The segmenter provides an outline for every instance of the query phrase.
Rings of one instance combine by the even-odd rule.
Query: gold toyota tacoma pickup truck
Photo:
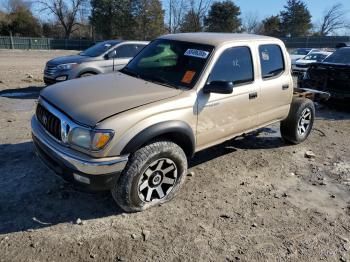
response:
[[[290,59],[283,42],[275,38],[252,35],[211,33],[186,33],[162,36],[152,42],[147,46],[119,72],[62,82],[46,88],[41,92],[35,114],[32,119],[32,135],[36,150],[41,159],[59,175],[77,185],[89,190],[110,190],[116,202],[127,212],[139,211],[170,200],[179,189],[186,176],[188,159],[200,150],[216,145],[245,133],[281,121],[281,135],[287,143],[300,143],[308,137],[313,125],[315,110],[312,100],[294,97]]]

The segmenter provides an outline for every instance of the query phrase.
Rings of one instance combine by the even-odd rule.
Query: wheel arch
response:
[[[131,139],[122,150],[120,154],[129,154],[134,152],[149,142],[158,138],[163,138],[171,141],[175,143],[181,147],[185,151],[186,156],[190,157],[194,155],[195,149],[195,137],[193,133],[192,128],[186,123],[182,121],[166,121],[164,122],[158,123],[148,127],[140,132]]]
[[[94,74],[98,74],[102,73],[98,71],[98,70],[90,68],[86,69],[85,69],[79,72],[78,77],[80,77],[84,74],[89,73]]]

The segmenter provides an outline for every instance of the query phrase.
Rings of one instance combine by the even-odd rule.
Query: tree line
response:
[[[304,0],[286,0],[286,4],[279,13],[260,20],[259,14],[255,13],[242,14],[240,7],[233,1],[193,0],[83,0],[1,0],[2,5],[0,11],[0,35],[7,35],[40,37],[101,39],[109,39],[113,38],[124,39],[150,40],[160,35],[168,33],[191,32],[199,32],[204,31],[211,32],[254,33],[278,37],[323,36],[335,34],[342,29],[350,29],[350,22],[346,21],[347,12],[341,4],[335,4],[324,11],[324,15],[317,24],[312,24],[312,16]]]

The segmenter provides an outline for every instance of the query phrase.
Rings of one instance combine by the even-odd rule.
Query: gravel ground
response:
[[[0,261],[237,261],[350,261],[350,111],[318,106],[315,128],[306,143],[295,146],[287,146],[280,138],[277,124],[198,153],[190,163],[191,173],[177,198],[167,204],[137,214],[125,214],[116,206],[108,193],[90,194],[78,192],[56,177],[35,156],[30,138],[30,118],[34,111],[35,100],[43,85],[41,81],[43,66],[49,58],[73,52],[53,51],[0,51],[0,255]],[[316,155],[308,159],[304,154],[310,150]]]

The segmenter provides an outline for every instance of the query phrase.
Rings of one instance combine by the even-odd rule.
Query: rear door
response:
[[[283,119],[288,115],[293,94],[293,82],[290,70],[289,56],[283,50],[285,49],[278,44],[261,44],[256,48],[258,48],[260,64],[260,75],[258,81],[259,85],[261,88],[260,102],[258,106],[260,112],[258,119],[259,125],[264,125]]]

